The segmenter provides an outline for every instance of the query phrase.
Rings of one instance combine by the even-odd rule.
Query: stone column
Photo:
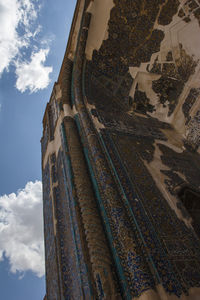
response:
[[[121,297],[118,293],[116,281],[113,276],[113,265],[106,238],[104,232],[96,202],[96,201],[86,164],[79,135],[76,126],[74,119],[70,117],[65,117],[64,121],[65,131],[69,154],[70,157],[76,192],[81,213],[82,221],[84,227],[92,269],[93,274],[99,299],[121,299]]]

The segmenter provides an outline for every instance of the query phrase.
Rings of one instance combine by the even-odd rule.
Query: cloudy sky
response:
[[[43,234],[42,205],[41,164],[40,145],[40,139],[42,135],[42,119],[45,107],[49,99],[53,85],[57,78],[65,50],[76,0],[0,0],[0,136],[1,140],[0,147],[0,266],[1,300],[42,300],[45,294]]]

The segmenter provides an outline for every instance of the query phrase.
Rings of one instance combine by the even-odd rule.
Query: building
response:
[[[80,299],[146,299],[151,300],[200,299],[200,115],[200,0],[154,0],[148,1],[134,0],[78,0],[76,7],[66,51],[58,79],[54,86],[43,120],[42,156],[44,217],[47,300]]]

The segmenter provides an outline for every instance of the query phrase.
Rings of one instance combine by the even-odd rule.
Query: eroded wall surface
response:
[[[200,160],[199,152],[200,142],[200,69],[200,0],[194,0],[95,0],[86,2],[85,11],[81,22],[81,17],[84,1],[80,1],[71,44],[65,55],[60,77],[54,88],[45,113],[42,143],[46,256],[47,299],[138,299],[197,300],[200,296]]]
[[[199,19],[200,1],[161,1],[119,1],[115,0],[110,8],[110,16],[105,27],[105,20],[102,21],[102,26],[95,15],[99,1],[93,1],[88,11],[92,13],[91,30],[89,26],[86,50],[86,60],[84,70],[86,104],[98,132],[112,169],[126,196],[143,237],[149,250],[158,249],[152,255],[155,267],[161,278],[166,279],[166,261],[173,267],[170,272],[175,275],[174,288],[166,283],[165,289],[178,296],[181,289],[185,292],[193,286],[199,286],[200,279],[199,266],[199,239],[200,229],[198,220],[200,216],[198,203],[194,208],[195,212],[192,216],[180,199],[178,192],[183,186],[188,186],[198,194],[200,189],[199,124],[200,97],[199,63],[200,53],[200,24]],[[95,29],[98,33],[97,37],[104,37],[100,42],[91,41],[95,36]],[[182,287],[179,292],[175,283],[178,278]],[[116,217],[120,218],[120,210],[116,213]],[[140,286],[137,293],[146,288]],[[91,46],[93,46],[93,52],[91,56]],[[101,36],[99,32],[102,28]]]

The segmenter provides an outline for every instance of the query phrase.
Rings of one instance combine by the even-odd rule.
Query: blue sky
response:
[[[42,135],[42,119],[46,104],[49,100],[53,84],[57,79],[64,54],[76,1],[56,0],[0,0],[0,132],[1,144],[0,149],[0,278],[1,300],[42,300],[45,294],[43,237],[41,171],[41,162],[40,139]]]

